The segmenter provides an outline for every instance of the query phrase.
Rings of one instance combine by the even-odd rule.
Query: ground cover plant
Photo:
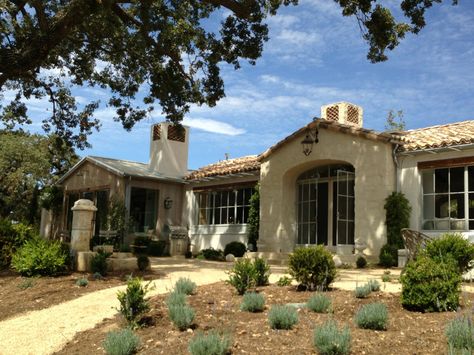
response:
[[[330,319],[321,325],[316,327],[314,332],[313,343],[319,354],[324,355],[346,355],[350,353],[351,345],[351,336],[349,327],[347,326],[340,330],[334,320]]]
[[[387,326],[388,317],[388,313],[386,305],[381,303],[370,303],[372,304],[367,304],[361,307],[355,316],[355,322],[357,326],[363,329],[382,330],[386,330]]]
[[[207,334],[199,333],[190,341],[188,349],[191,355],[223,355],[227,354],[230,348],[231,342],[229,337],[225,335],[221,335],[215,331],[212,331]]]
[[[194,309],[189,306],[185,304],[183,305],[180,304],[176,305],[168,305],[168,314],[170,318],[173,323],[178,329],[182,331],[190,328],[193,323],[195,317],[195,313]]]
[[[358,298],[365,298],[369,296],[372,291],[371,287],[369,284],[365,284],[361,286],[356,286],[354,293],[355,297]]]
[[[240,306],[241,311],[254,312],[260,312],[264,310],[265,306],[265,299],[263,295],[255,292],[248,292],[243,295],[242,302]]]
[[[330,298],[326,295],[322,293],[318,293],[314,295],[310,297],[310,298],[306,304],[307,308],[314,312],[319,313],[325,313],[330,312],[331,308],[331,302]]]
[[[138,336],[134,334],[132,330],[126,327],[125,329],[114,331],[109,332],[106,337],[103,343],[103,347],[107,355],[130,355],[135,353],[138,348],[140,344],[140,340]]]
[[[271,329],[284,329],[288,330],[292,328],[296,324],[298,323],[298,314],[296,308],[288,305],[274,305],[270,310],[268,314],[268,319]]]
[[[474,351],[474,320],[472,315],[463,315],[456,318],[449,323],[448,324],[445,331],[447,339],[448,345],[448,351],[449,355],[457,355],[455,354],[463,355],[472,354]]]
[[[181,278],[175,283],[174,290],[175,292],[180,293],[186,295],[190,295],[194,293],[197,286],[193,281],[188,278]]]

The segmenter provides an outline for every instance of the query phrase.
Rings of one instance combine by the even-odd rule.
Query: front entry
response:
[[[327,245],[354,244],[354,169],[349,165],[337,164],[318,167],[301,174],[297,181],[298,186],[297,207],[297,218],[298,224],[296,245],[302,245],[322,244]]]

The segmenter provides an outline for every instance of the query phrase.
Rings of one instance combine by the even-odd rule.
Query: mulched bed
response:
[[[292,286],[286,287],[268,286],[257,289],[265,295],[267,307],[263,313],[247,313],[239,310],[241,299],[229,285],[222,282],[200,287],[195,295],[188,297],[188,302],[196,310],[195,328],[181,332],[174,327],[168,317],[164,300],[166,295],[155,296],[150,300],[152,309],[147,316],[149,325],[137,331],[142,343],[139,354],[186,354],[189,341],[197,331],[206,331],[213,329],[230,333],[232,337],[232,354],[316,354],[312,342],[314,327],[333,317],[341,326],[346,323],[350,326],[352,337],[352,354],[442,354],[447,352],[444,330],[447,323],[458,315],[454,312],[436,313],[417,313],[404,310],[399,303],[399,295],[380,292],[373,293],[366,299],[355,299],[353,292],[338,290],[329,291],[327,295],[332,299],[334,314],[315,314],[306,309],[299,310],[299,323],[291,330],[272,330],[268,324],[267,317],[270,306],[274,304],[281,304],[306,302],[311,295],[311,292],[299,292]],[[72,354],[103,353],[101,346],[107,332],[124,326],[122,319],[118,316],[106,320],[93,329],[77,334],[75,338],[67,344],[60,354]],[[353,323],[353,316],[361,305],[373,302],[383,302],[389,308],[389,322],[387,331],[359,330]],[[465,304],[472,304],[474,294],[463,294]]]
[[[91,274],[85,273],[75,273],[54,277],[42,277],[28,278],[19,276],[19,274],[9,270],[4,270],[0,272],[0,321],[4,320],[24,312],[43,309],[73,299],[90,292],[126,284],[126,277],[131,273],[119,272],[111,272],[102,280],[94,280]],[[151,271],[147,271],[146,273],[134,272],[134,275],[140,276],[146,279],[152,279],[161,277],[158,273]],[[86,287],[80,287],[75,284],[78,278],[86,278],[90,281]]]

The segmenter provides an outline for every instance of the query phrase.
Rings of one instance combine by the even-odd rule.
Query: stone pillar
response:
[[[97,210],[92,201],[85,199],[77,200],[71,209],[73,213],[71,239],[71,253],[75,255],[79,252],[86,251],[90,251],[90,241],[93,231],[93,225],[92,223],[94,214]]]

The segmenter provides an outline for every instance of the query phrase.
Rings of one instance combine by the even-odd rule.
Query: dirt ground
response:
[[[12,271],[6,270],[0,271],[0,321],[7,319],[19,314],[29,311],[44,309],[57,304],[74,299],[85,294],[104,289],[126,284],[126,278],[131,273],[110,273],[101,280],[95,280],[90,273],[74,273],[67,275],[55,277],[40,277],[30,278],[22,277]],[[156,270],[152,270],[145,273],[135,272],[134,275],[140,276],[147,280],[161,277]],[[87,278],[89,282],[87,286],[81,287],[76,285],[76,281],[81,278]]]
[[[298,292],[294,286],[278,287],[274,285],[258,288],[266,300],[266,310],[261,313],[247,313],[239,310],[241,299],[230,285],[222,282],[198,287],[197,294],[188,297],[188,303],[197,311],[194,328],[183,332],[176,329],[169,320],[164,302],[166,295],[159,295],[150,299],[151,309],[148,315],[150,325],[136,331],[141,339],[139,354],[186,354],[189,341],[197,331],[206,331],[216,329],[230,334],[232,338],[232,354],[316,354],[312,343],[314,327],[333,317],[340,325],[349,324],[352,336],[352,354],[442,354],[447,352],[444,330],[447,323],[459,314],[455,312],[437,313],[418,313],[406,311],[401,307],[398,294],[383,292],[372,293],[367,299],[356,299],[352,291],[335,289],[326,293],[332,300],[333,314],[315,314],[304,308],[299,310],[299,323],[291,330],[272,330],[268,324],[267,317],[270,305],[306,302],[312,293],[308,292]],[[118,316],[105,320],[94,328],[77,334],[58,354],[104,354],[101,345],[108,331],[124,326],[122,319]],[[389,322],[387,331],[358,330],[353,321],[353,317],[362,304],[381,302],[387,305],[389,312]],[[474,294],[465,292],[462,296],[465,306],[460,312],[470,311]]]

